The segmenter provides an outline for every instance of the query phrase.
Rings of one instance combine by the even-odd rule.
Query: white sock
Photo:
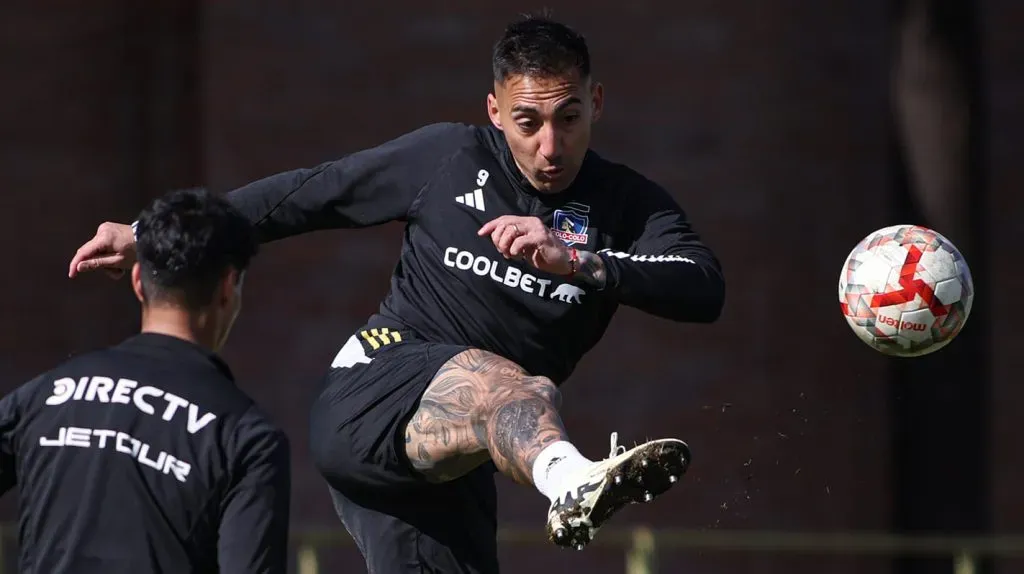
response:
[[[558,441],[544,448],[535,460],[532,472],[535,487],[553,503],[562,493],[561,484],[567,476],[582,467],[592,464],[590,460],[582,456],[572,443],[565,441]]]

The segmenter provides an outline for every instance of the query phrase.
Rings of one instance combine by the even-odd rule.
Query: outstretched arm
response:
[[[397,220],[406,220],[414,215],[420,192],[443,163],[444,159],[457,151],[472,137],[472,127],[460,124],[443,123],[429,125],[372,148],[312,167],[283,172],[258,180],[227,193],[228,200],[255,225],[258,239],[263,243],[304,233],[326,229],[367,227]],[[69,278],[83,271],[102,269],[115,274],[129,268],[134,261],[134,236],[129,225],[107,222],[100,226],[94,238],[80,247],[69,265]]]
[[[354,153],[343,158],[313,167],[284,172],[261,179],[228,193],[227,197],[255,226],[261,242],[267,242],[311,231],[339,228],[359,228],[410,218],[420,192],[446,157],[463,145],[472,128],[459,124],[433,124],[409,133],[376,147]]]

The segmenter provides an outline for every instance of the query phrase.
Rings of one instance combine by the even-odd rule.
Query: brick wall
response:
[[[870,230],[888,224],[887,121],[888,14],[885,1],[775,2],[772,10],[711,2],[663,3],[638,1],[611,11],[594,11],[590,3],[566,1],[548,3],[590,36],[597,74],[606,83],[608,104],[594,144],[606,155],[630,164],[672,189],[725,264],[729,289],[725,315],[713,326],[679,326],[623,309],[604,340],[564,388],[566,422],[587,455],[602,457],[614,429],[627,441],[672,434],[690,442],[697,459],[683,486],[653,506],[630,508],[617,521],[689,528],[882,529],[889,527],[890,410],[886,360],[856,340],[840,316],[834,290],[841,262],[853,245]],[[127,286],[92,277],[69,283],[63,272],[74,248],[105,218],[128,220],[148,197],[168,186],[205,182],[222,190],[283,169],[314,164],[382,141],[425,123],[440,120],[483,121],[490,43],[514,10],[484,3],[452,2],[442,11],[417,2],[342,4],[307,0],[290,4],[225,0],[204,4],[197,115],[189,92],[173,92],[166,80],[188,67],[173,55],[189,51],[175,23],[107,0],[55,12],[22,1],[4,8],[6,50],[0,50],[0,70],[10,79],[0,96],[0,173],[9,220],[0,236],[11,247],[0,306],[5,323],[0,368],[9,388],[70,352],[113,342],[136,328],[135,309]],[[314,383],[339,345],[378,305],[397,255],[401,229],[392,225],[363,231],[321,233],[267,246],[247,284],[246,305],[226,354],[244,386],[288,428],[295,443],[295,524],[340,526],[306,454],[306,410]],[[1018,92],[1021,52],[1009,0],[989,0],[985,10],[995,132],[992,138],[991,258],[1012,262],[1022,227],[1011,218],[1020,200]],[[997,524],[1020,528],[1022,459],[1014,441],[1021,339],[1011,315],[996,313],[987,328],[993,338],[994,472]],[[855,572],[888,568],[880,559],[789,557],[666,554],[664,571]],[[596,550],[578,555],[547,548],[507,549],[502,561],[510,572],[561,565],[601,572],[621,572],[620,555]],[[540,495],[500,479],[502,521],[540,529],[546,505]],[[997,264],[990,291],[993,309],[1005,309],[1022,276],[1018,266]],[[359,565],[354,550],[339,551],[337,570]],[[174,3],[158,2],[154,11],[182,16]]]

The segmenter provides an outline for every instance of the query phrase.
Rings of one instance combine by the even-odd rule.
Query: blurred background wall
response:
[[[696,460],[682,487],[653,505],[628,509],[616,523],[698,529],[1019,531],[1024,525],[1024,453],[1017,444],[1024,342],[1012,299],[1023,289],[1020,149],[1024,148],[1023,3],[1009,0],[898,3],[873,0],[727,2],[638,0],[613,4],[560,0],[546,4],[589,37],[596,74],[606,85],[607,107],[593,145],[607,156],[630,164],[672,190],[725,265],[729,293],[722,321],[710,326],[675,325],[626,309],[564,389],[566,423],[587,456],[604,457],[611,430],[628,442],[665,435],[682,437],[692,445]],[[533,3],[180,0],[57,2],[9,1],[0,6],[0,197],[4,256],[0,296],[0,387],[6,392],[69,354],[114,343],[137,329],[137,308],[127,284],[96,277],[66,280],[69,257],[103,220],[130,221],[150,198],[172,187],[204,185],[223,191],[269,174],[332,159],[434,121],[484,122],[490,47],[509,17],[541,6]],[[306,411],[314,385],[342,341],[377,308],[398,253],[401,228],[391,225],[369,230],[315,234],[266,246],[247,283],[246,306],[225,354],[243,385],[288,430],[295,444],[294,526],[339,528],[324,487],[306,455]],[[906,221],[934,226],[961,247],[976,276],[978,305],[961,338],[938,355],[910,362],[887,359],[855,339],[840,314],[835,290],[840,266],[854,244],[877,227]],[[950,562],[678,552],[661,555],[665,572],[945,572]],[[546,547],[506,546],[502,558],[506,570],[622,572],[621,552],[595,548],[579,554]],[[501,523],[541,529],[547,504],[540,495],[501,479]],[[360,571],[361,561],[353,546],[329,555],[330,571]],[[13,497],[6,497],[3,517],[13,518]]]

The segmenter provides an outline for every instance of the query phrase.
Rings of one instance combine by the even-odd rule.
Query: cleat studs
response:
[[[559,541],[563,540],[566,536],[566,531],[562,528],[558,528],[554,533],[555,541]]]
[[[577,543],[575,547],[576,550],[578,551],[582,551],[584,548],[584,544],[582,543]]]
[[[622,475],[616,475],[613,480],[614,484],[617,485],[621,485],[623,481],[623,479]]]
[[[640,463],[642,468],[648,468],[649,464],[648,460],[645,458],[643,459],[642,459]]]
[[[671,475],[668,477],[669,483],[675,484],[678,480],[677,476],[673,475]]]
[[[646,502],[650,502],[654,499],[653,495],[649,492],[645,492],[644,497],[644,501]]]

